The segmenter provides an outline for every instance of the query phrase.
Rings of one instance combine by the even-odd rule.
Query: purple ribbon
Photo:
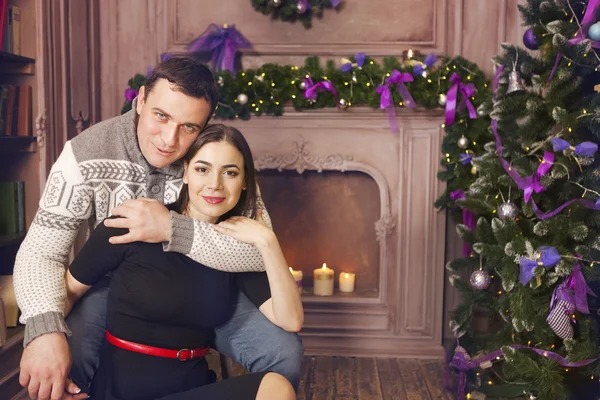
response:
[[[337,7],[341,2],[341,0],[330,0],[330,2],[334,8],[338,8]]]
[[[532,197],[531,202],[532,208],[537,217],[543,220],[551,218],[559,214],[565,208],[573,204],[578,203],[589,209],[596,210],[600,210],[600,199],[595,202],[589,200],[580,198],[571,200],[566,202],[551,212],[545,213],[540,210]],[[519,174],[511,168],[508,162],[501,156],[503,148],[500,137],[497,131],[497,120],[492,119],[491,124],[492,129],[496,142],[496,152],[502,165],[507,173],[520,187],[527,185],[522,183],[523,178],[521,178]],[[545,159],[548,152],[545,152]]]
[[[128,88],[127,90],[126,88],[124,95],[125,99],[129,102],[132,102],[135,97],[137,97],[138,93],[138,91],[132,88]]]
[[[437,60],[437,58],[434,53],[430,53],[425,59],[423,63],[419,63],[414,66],[413,69],[413,75],[416,76],[421,76],[425,69],[426,69],[432,66]]]
[[[343,72],[348,72],[352,70],[354,66],[360,68],[364,65],[366,54],[363,52],[355,54],[356,63],[348,62],[345,63],[340,66],[340,70]]]
[[[475,86],[471,83],[466,85],[461,82],[460,77],[457,73],[453,73],[450,79],[451,83],[453,84],[447,93],[446,110],[446,118],[445,122],[447,126],[452,125],[455,121],[455,116],[457,109],[457,97],[459,92],[462,95],[460,103],[458,105],[458,111],[462,111],[466,105],[469,112],[469,118],[473,119],[477,117],[476,111],[469,98],[475,93]]]
[[[500,79],[502,73],[504,69],[504,65],[499,65],[496,70],[495,75],[493,82],[493,97],[495,101],[496,94]]]
[[[461,153],[460,156],[460,162],[463,166],[464,165],[471,163],[473,159],[473,153]]]
[[[466,372],[477,367],[485,363],[490,362],[504,355],[501,349],[477,358],[473,360],[463,351],[456,351],[450,365],[459,371],[459,383],[457,388],[459,399],[465,399],[464,393],[466,386]],[[573,368],[586,366],[600,359],[600,356],[598,357],[577,362],[571,362],[558,354],[550,351],[539,349],[524,345],[514,344],[514,345],[506,346],[516,350],[521,349],[530,350],[542,356],[555,361],[562,367]]]
[[[462,209],[463,219],[463,224],[469,228],[472,232],[475,228],[475,214],[471,211],[464,208]],[[464,191],[460,189],[450,192],[450,199],[453,201],[466,198]],[[463,244],[463,257],[468,257],[471,252],[471,246],[465,241]]]
[[[337,99],[337,93],[332,83],[327,80],[319,82],[316,84],[314,84],[311,78],[305,78],[304,82],[306,88],[304,94],[305,98],[311,100],[316,101],[319,91],[330,91]]]
[[[539,193],[545,190],[545,187],[538,180],[543,176],[549,171],[552,166],[554,162],[554,154],[546,151],[544,153],[544,157],[537,170],[535,174],[524,178],[520,178],[520,180],[516,181],[520,189],[524,190],[524,199],[527,204],[530,199],[533,192]],[[515,175],[519,175],[518,174],[515,170]]]
[[[598,144],[591,142],[583,142],[578,145],[574,147],[570,145],[567,141],[559,138],[551,138],[552,145],[554,151],[563,151],[569,149],[573,150],[576,155],[584,157],[591,157],[597,152],[598,148]]]
[[[561,258],[556,248],[547,246],[543,246],[538,249],[540,256],[538,260],[535,260],[523,257],[519,257],[520,271],[520,282],[524,287],[533,277],[535,267],[540,266],[547,268],[555,266]]]
[[[390,88],[391,85],[396,84],[396,87],[405,104],[409,108],[415,108],[416,104],[409,92],[404,83],[411,82],[414,80],[413,76],[409,73],[402,73],[395,69],[386,80],[384,85],[378,85],[376,92],[381,96],[380,101],[380,109],[387,109],[390,126],[390,130],[394,133],[399,133],[396,118],[395,107],[392,103],[392,96]]]
[[[569,277],[560,285],[554,290],[550,306],[550,315],[560,299],[565,301],[569,304],[569,308],[566,311],[570,316],[576,309],[582,313],[589,314],[589,308],[587,299],[587,295],[597,297],[595,294],[587,284],[581,270],[579,263],[578,263],[573,266],[573,270]]]
[[[239,48],[252,48],[251,43],[236,29],[234,25],[229,26],[225,25],[223,26],[211,24],[200,36],[192,41],[188,46],[188,51],[192,53],[199,52],[212,52],[211,57],[213,68],[217,71],[224,70],[228,70],[235,74],[236,70],[236,55]]]

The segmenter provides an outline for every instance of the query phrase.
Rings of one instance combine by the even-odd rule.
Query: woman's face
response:
[[[188,216],[209,223],[214,223],[222,216],[234,208],[240,198],[242,190],[246,190],[244,166],[244,159],[242,153],[229,143],[225,142],[213,142],[203,145],[185,168],[183,182],[187,184],[189,193]]]

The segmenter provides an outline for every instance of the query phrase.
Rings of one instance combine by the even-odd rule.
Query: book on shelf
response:
[[[0,136],[32,136],[32,87],[29,85],[15,85],[5,84],[0,86]]]
[[[21,42],[21,20],[22,16],[21,9],[19,6],[13,4],[9,4],[9,0],[0,0],[0,46],[2,51],[18,55],[22,55]]]
[[[24,191],[24,181],[16,181],[12,182],[0,182],[0,236],[16,234],[21,233],[25,231],[25,214]]]
[[[4,313],[6,326],[11,327],[16,327],[18,322],[18,316],[19,312],[14,291],[13,284],[13,275],[0,275],[0,296],[4,304]]]

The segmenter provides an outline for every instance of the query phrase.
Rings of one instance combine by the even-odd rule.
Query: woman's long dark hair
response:
[[[230,144],[236,148],[242,154],[244,161],[244,171],[246,190],[243,190],[236,206],[227,213],[219,218],[219,222],[233,216],[246,216],[250,218],[255,218],[257,209],[257,192],[256,173],[252,154],[249,145],[240,131],[235,128],[221,124],[213,124],[207,126],[193,143],[183,159],[189,167],[189,163],[201,148],[208,143],[219,142],[225,142]],[[189,199],[188,184],[183,184],[179,197],[175,205],[174,209],[182,214],[187,211],[189,204]]]

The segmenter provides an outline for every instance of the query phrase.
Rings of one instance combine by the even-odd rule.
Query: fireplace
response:
[[[305,323],[301,333],[307,354],[330,355],[417,357],[443,357],[442,338],[443,265],[445,218],[433,208],[433,202],[444,186],[436,179],[442,131],[440,127],[442,116],[435,112],[401,111],[398,116],[399,134],[390,133],[387,117],[383,113],[367,109],[351,109],[344,111],[287,112],[283,117],[262,117],[232,123],[247,137],[253,151],[261,190],[289,266],[304,273],[302,297],[305,309]],[[337,288],[332,296],[315,296],[312,291],[312,271],[324,263],[334,269],[336,286],[339,272],[356,273],[356,290],[351,293],[341,293]]]

